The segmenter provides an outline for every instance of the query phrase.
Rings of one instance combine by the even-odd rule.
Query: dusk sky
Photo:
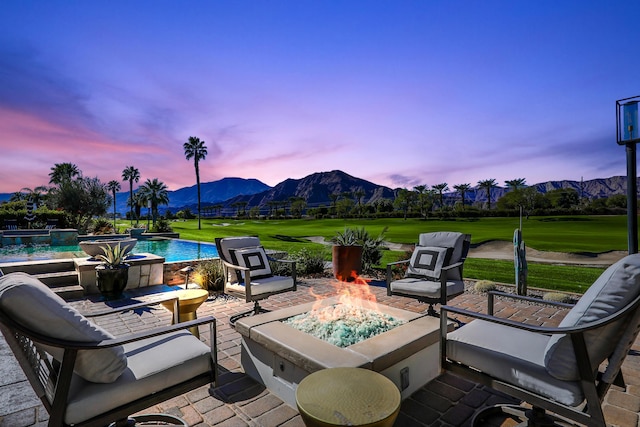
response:
[[[453,185],[494,178],[501,187],[506,179],[525,178],[528,185],[549,180],[580,180],[626,175],[625,150],[616,144],[615,100],[640,95],[640,2],[635,0],[441,1],[255,0],[109,1],[3,0],[0,12],[0,192],[8,193],[47,184],[54,163],[74,162],[85,176],[120,181],[122,170],[131,164],[140,170],[142,180],[157,178],[172,190],[196,184],[193,162],[184,158],[183,144],[192,135],[205,141],[209,155],[200,163],[202,183],[228,177],[256,178],[273,187],[284,180],[335,169],[391,188],[446,183]]]

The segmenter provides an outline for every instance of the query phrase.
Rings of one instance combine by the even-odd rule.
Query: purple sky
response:
[[[0,193],[47,184],[54,163],[74,162],[86,176],[121,180],[121,171],[130,164],[139,169],[142,180],[158,178],[172,190],[196,184],[193,163],[185,159],[182,144],[192,135],[206,141],[208,156],[201,163],[202,183],[232,176],[258,179],[272,186],[284,180],[337,169],[391,188],[448,182],[449,186],[493,178],[502,186],[507,179],[525,178],[528,184],[557,179],[584,180],[626,174],[625,150],[615,142],[615,100],[640,94],[640,1],[422,0],[418,1],[276,0],[93,1],[5,0],[0,15]]]

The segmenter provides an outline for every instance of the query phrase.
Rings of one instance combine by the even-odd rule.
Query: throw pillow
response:
[[[271,276],[272,272],[268,260],[266,253],[263,247],[259,246],[259,247],[235,249],[230,249],[232,261],[235,265],[248,268],[250,269],[250,277],[253,279],[257,279]],[[238,278],[242,277],[239,273]]]
[[[439,279],[441,274],[442,267],[448,265],[452,252],[452,248],[421,246],[416,246],[411,258],[406,275],[408,277],[427,277],[433,279]]]

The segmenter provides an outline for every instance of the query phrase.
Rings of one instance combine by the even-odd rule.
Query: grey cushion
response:
[[[428,277],[436,280],[440,278],[441,274],[441,270],[443,266],[448,265],[452,252],[452,248],[437,247],[431,246],[416,246],[412,254],[409,265],[406,272],[406,277]]]
[[[251,279],[251,296],[257,296],[263,294],[277,292],[292,288],[294,285],[293,278],[281,276],[273,276],[265,278],[260,278],[255,280]],[[232,283],[227,283],[225,289],[243,293],[247,291],[243,283],[234,282]]]
[[[544,350],[549,340],[548,336],[529,332],[515,328],[501,325],[477,319],[447,335],[447,355],[449,359],[468,365],[499,379],[556,400],[567,405],[577,406],[585,399],[578,381],[562,381],[550,375],[545,368],[544,357]]]
[[[439,281],[427,280],[410,277],[391,282],[390,286],[391,292],[396,292],[435,299],[440,298],[441,294],[441,282]],[[462,293],[464,290],[464,282],[461,280],[447,280],[447,286],[446,295],[452,295]]]
[[[272,272],[269,264],[267,256],[263,247],[259,246],[258,247],[235,249],[230,249],[233,264],[248,268],[250,269],[250,278],[259,278],[271,276]]]
[[[123,345],[128,363],[127,368],[115,382],[107,384],[99,384],[88,382],[77,376],[73,378],[65,421],[69,424],[78,423],[139,398],[146,396],[210,371],[211,349],[187,331],[181,331]]]
[[[561,322],[559,326],[564,327],[577,326],[601,319],[617,311],[633,300],[640,291],[640,254],[634,254],[625,257],[611,266],[595,281]],[[567,380],[577,380],[579,376],[570,336],[555,335],[546,346],[545,365],[549,373],[557,378]],[[622,330],[621,321],[585,333],[585,339],[594,370],[612,352],[620,337]]]
[[[114,338],[112,334],[97,325],[93,324],[36,278],[24,273],[11,273],[0,278],[0,309],[17,322],[38,333],[55,338],[81,342],[97,342]],[[79,375],[89,381],[104,383],[115,381],[127,367],[127,361],[122,346],[96,350],[80,350],[73,370]],[[53,355],[57,360],[62,360],[63,350],[46,346],[46,351]]]

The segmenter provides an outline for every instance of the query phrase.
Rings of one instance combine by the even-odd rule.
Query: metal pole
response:
[[[635,142],[630,142],[626,144],[627,170],[627,216],[628,238],[628,250],[629,254],[633,254],[638,253],[638,232],[637,209],[637,183],[636,160],[636,146]]]

